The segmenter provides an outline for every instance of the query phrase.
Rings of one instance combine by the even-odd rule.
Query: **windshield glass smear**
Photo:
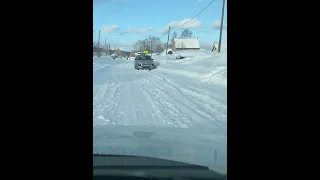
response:
[[[178,1],[164,0],[160,2],[141,0],[133,1],[127,0],[115,1],[94,1],[93,22],[93,153],[98,154],[126,155],[145,156],[184,162],[208,167],[213,170],[227,174],[227,14],[226,2],[223,7],[224,0],[208,1],[189,1],[185,3]],[[142,12],[137,4],[143,4],[145,8]]]

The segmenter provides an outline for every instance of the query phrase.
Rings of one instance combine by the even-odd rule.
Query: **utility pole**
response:
[[[169,25],[168,35],[167,46],[166,50],[166,54],[167,56],[168,47],[169,39],[170,31],[170,27]]]
[[[220,28],[220,33],[219,42],[218,51],[220,54],[221,44],[222,34],[223,24],[224,12],[225,0],[223,0],[222,11],[221,23]]]
[[[100,31],[99,29],[98,42],[98,57],[100,57]]]
[[[150,44],[151,42],[150,52],[151,50],[151,58],[152,56],[152,51],[153,53],[152,48],[152,38]]]
[[[110,43],[108,43],[107,51],[107,55],[111,54],[109,53],[110,51]]]
[[[105,50],[106,52],[104,53],[107,53],[106,41],[106,37],[105,39],[105,44],[104,48],[105,46]]]

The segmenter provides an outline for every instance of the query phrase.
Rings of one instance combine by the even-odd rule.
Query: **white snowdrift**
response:
[[[159,54],[161,55],[166,55],[166,49],[161,53]],[[172,51],[174,53],[171,48],[168,48],[167,52]]]
[[[215,53],[214,52],[202,50],[181,50],[173,52],[177,55],[178,54],[183,57],[188,57],[203,56],[211,56]]]
[[[207,51],[182,51],[180,52],[178,51],[174,53],[178,52],[184,56],[190,56],[183,59],[175,59],[175,55],[154,56],[155,60],[160,64],[159,70],[164,71],[169,73],[173,73],[185,76],[194,78],[202,82],[206,82],[221,85],[227,87],[227,51],[226,49],[220,53],[211,52]]]

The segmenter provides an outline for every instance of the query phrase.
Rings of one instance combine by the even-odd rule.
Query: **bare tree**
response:
[[[178,33],[175,31],[174,31],[172,36],[174,37],[172,38],[177,38],[178,37]]]
[[[191,30],[187,29],[186,29],[181,33],[180,37],[183,38],[191,38],[193,33]]]
[[[162,52],[164,49],[163,43],[162,43],[160,38],[155,36],[149,36],[149,37],[143,40],[141,40],[137,41],[134,45],[134,50],[137,51],[142,51],[146,50],[150,52]],[[152,43],[152,47],[151,45]]]
[[[171,41],[170,41],[169,45],[172,49],[174,45],[174,38],[177,38],[178,36],[177,32],[175,30],[172,35]]]

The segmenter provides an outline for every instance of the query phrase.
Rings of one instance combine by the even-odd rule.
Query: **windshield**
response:
[[[213,170],[225,173],[227,172],[227,12],[227,2],[223,0],[180,0],[175,1],[169,0],[156,1],[140,0],[102,0],[93,2],[93,124],[93,153],[106,154],[147,156],[184,162],[208,167]],[[134,60],[152,60],[152,62],[140,62]],[[139,5],[146,7],[142,12]],[[142,51],[146,55],[139,55]]]

